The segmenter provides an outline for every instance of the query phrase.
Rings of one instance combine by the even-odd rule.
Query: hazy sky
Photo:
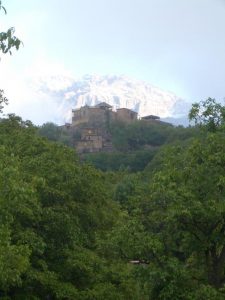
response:
[[[67,0],[63,1],[55,0],[2,0],[8,12],[7,16],[0,14],[0,31],[10,26],[15,26],[17,35],[23,40],[25,46],[11,57],[2,57],[0,64],[0,81],[6,90],[15,83],[14,91],[18,93],[24,92],[22,78],[31,77],[32,73],[47,74],[62,73],[77,77],[88,73],[95,74],[122,74],[146,81],[164,89],[169,90],[190,101],[198,101],[210,96],[222,100],[225,96],[225,0]]]

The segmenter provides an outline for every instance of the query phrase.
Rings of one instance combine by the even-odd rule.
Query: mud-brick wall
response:
[[[77,149],[78,153],[97,152],[102,151],[103,144],[102,137],[100,136],[92,136],[90,140],[83,140],[78,142],[76,146],[76,151]]]
[[[127,123],[137,120],[137,113],[128,109],[124,108],[120,109],[118,109],[117,112],[117,119],[118,121],[129,122]]]

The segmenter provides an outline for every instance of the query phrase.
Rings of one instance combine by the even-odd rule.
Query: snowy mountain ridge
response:
[[[161,118],[176,117],[182,117],[187,114],[190,105],[185,101],[174,94],[174,93],[165,91],[152,85],[142,81],[129,78],[125,76],[118,76],[110,75],[104,76],[90,75],[86,75],[80,79],[75,79],[62,76],[53,76],[39,80],[38,87],[39,91],[54,98],[55,104],[57,103],[59,118],[60,120],[60,113],[62,121],[70,121],[71,115],[71,109],[76,109],[86,105],[93,106],[101,102],[105,102],[113,106],[114,109],[125,107],[135,111],[142,117],[150,114],[160,116]]]

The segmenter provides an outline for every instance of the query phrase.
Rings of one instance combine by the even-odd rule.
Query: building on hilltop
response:
[[[160,120],[160,117],[155,115],[148,115],[146,116],[141,118],[141,120],[149,121],[156,120],[154,121],[159,120]]]
[[[149,124],[149,123],[152,124],[157,124],[155,123],[163,125],[172,126],[172,124],[164,121],[160,120],[160,117],[155,115],[148,115],[146,116],[141,118],[141,121],[143,121]]]
[[[116,149],[113,148],[112,139],[111,135],[109,131],[110,123],[116,121],[123,122],[129,124],[138,120],[138,113],[127,108],[120,108],[115,111],[113,110],[111,105],[110,105],[105,102],[102,102],[94,106],[90,106],[86,105],[78,109],[72,110],[72,124],[66,124],[62,127],[68,130],[73,140],[73,144],[79,154],[87,153],[108,152],[112,152]],[[168,125],[172,126],[171,124],[160,120],[160,117],[155,115],[148,115],[141,118],[141,121],[145,122],[148,124],[155,124]]]
[[[104,102],[102,102],[93,107],[87,106],[87,105],[80,108],[81,109],[72,110],[73,115],[72,118],[72,126],[75,126],[83,124],[87,124],[95,126],[100,125],[106,124],[109,122],[115,121],[117,120],[125,122],[131,122],[137,120],[137,113],[129,109],[125,108],[121,108],[116,111],[112,111],[112,106]]]
[[[102,102],[97,105],[92,107],[88,106],[87,105],[80,108],[81,109],[72,110],[73,115],[72,118],[72,126],[76,126],[82,124],[89,123],[87,124],[99,125],[105,123],[109,118],[114,120],[115,116],[115,112],[112,111],[112,107],[106,103]]]
[[[105,102],[102,102],[93,107],[85,105],[79,109],[72,110],[73,115],[72,118],[72,123],[70,128],[75,132],[79,131],[80,133],[79,139],[75,139],[75,147],[80,154],[84,153],[103,152],[109,152],[113,151],[111,137],[107,129],[109,124],[114,121],[121,121],[127,123],[129,123],[137,120],[137,113],[129,109],[125,108],[118,109],[115,111],[113,111],[111,106]]]
[[[116,119],[124,122],[128,122],[129,123],[134,121],[137,120],[137,114],[138,116],[137,112],[131,110],[126,108],[119,108],[121,109],[117,109],[116,114]]]

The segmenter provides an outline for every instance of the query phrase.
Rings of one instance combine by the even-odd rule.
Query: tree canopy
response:
[[[1,226],[0,230],[1,244],[0,266],[2,277],[0,277],[0,295],[12,299],[30,299],[73,299],[124,299],[124,293],[131,300],[133,295],[129,290],[131,282],[135,287],[134,281],[129,273],[123,275],[127,268],[126,264],[118,262],[113,263],[98,251],[98,246],[102,241],[106,231],[110,231],[113,224],[117,222],[122,216],[117,204],[109,199],[109,195],[104,186],[103,175],[91,167],[80,164],[74,151],[61,144],[50,142],[40,137],[37,133],[37,129],[29,122],[24,121],[12,114],[8,119],[4,119],[0,124],[1,155],[0,160],[1,171],[0,178],[0,210]],[[119,279],[113,279],[117,272],[122,272]],[[106,292],[110,289],[111,293]]]

